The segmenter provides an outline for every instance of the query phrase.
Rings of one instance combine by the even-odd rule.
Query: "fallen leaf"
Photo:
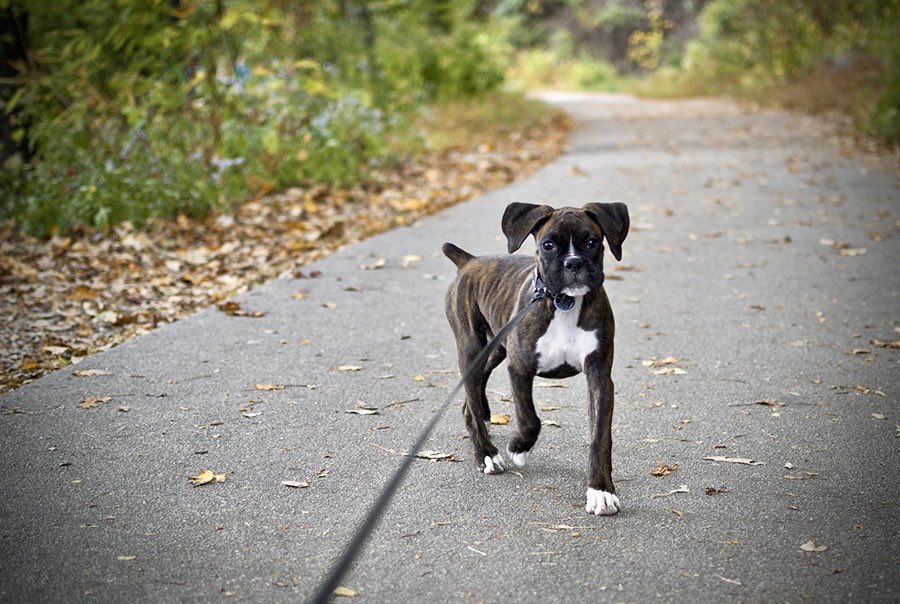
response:
[[[347,372],[354,372],[362,370],[363,366],[353,365],[346,364],[348,365],[339,365],[337,368],[338,371]]]
[[[425,379],[423,375],[419,374],[415,376],[414,379],[417,382],[423,382]]]
[[[376,262],[362,264],[358,267],[361,269],[366,270],[374,270],[383,268],[386,264],[386,259],[382,257],[375,261]]]
[[[755,402],[754,404],[759,405],[763,405],[768,406],[772,408],[776,408],[783,407],[784,403],[779,402],[778,400],[772,399],[767,399],[761,400]]]
[[[269,384],[263,383],[254,385],[256,390],[264,391],[268,391],[285,390],[285,384],[277,384],[273,383]]]
[[[54,356],[58,356],[70,350],[67,346],[43,346],[42,351],[46,353]]]
[[[849,354],[854,355],[864,355],[871,354],[871,350],[867,349],[859,348],[855,348],[851,350]]]
[[[737,458],[721,456],[709,456],[702,459],[717,462],[722,462],[739,464],[748,465],[764,465],[765,462],[757,461],[747,458]]]
[[[246,311],[241,309],[241,303],[234,301],[226,301],[216,304],[216,308],[225,313],[231,316],[248,317],[256,318],[264,316],[266,314],[261,311]]]
[[[830,548],[825,545],[818,545],[814,543],[815,542],[811,540],[807,542],[800,545],[800,549],[806,552],[823,552]]]
[[[132,555],[119,555],[121,556],[117,556],[117,560],[120,561],[132,561],[136,559],[136,556]]]
[[[410,269],[418,267],[422,259],[421,256],[415,255],[404,255],[401,259],[401,267],[405,269]]]
[[[689,489],[687,485],[680,485],[679,487],[666,492],[655,494],[650,495],[651,498],[656,498],[670,496],[677,494],[686,493],[690,493]]]
[[[682,375],[687,373],[686,371],[678,367],[666,367],[653,371],[653,374],[658,375]]]
[[[863,247],[859,248],[849,248],[839,249],[838,252],[841,256],[848,257],[854,257],[866,254],[867,249]]]
[[[547,405],[549,406],[545,406],[541,407],[541,410],[545,412],[549,412],[559,410],[561,409],[561,407],[552,405]]]
[[[78,377],[92,377],[97,376],[112,375],[112,372],[104,370],[96,369],[87,369],[85,370],[81,370],[74,372],[74,375]]]
[[[67,296],[69,300],[76,302],[95,300],[100,297],[100,293],[96,290],[88,286],[80,285],[72,289],[68,296]]]
[[[89,409],[97,407],[101,404],[106,403],[112,400],[112,397],[107,396],[105,397],[87,397],[80,402],[78,406],[83,409]]]
[[[211,469],[203,469],[195,476],[188,477],[193,486],[199,486],[213,482],[222,483],[226,481],[226,474],[215,474]]]
[[[706,495],[713,496],[726,493],[728,492],[728,489],[724,487],[706,487],[705,492]]]
[[[302,290],[297,292],[292,295],[292,298],[296,300],[303,300],[308,296],[308,292]]]
[[[507,414],[491,414],[490,419],[490,424],[495,425],[508,425],[511,420],[511,416]]]
[[[560,427],[562,426],[559,422],[552,420],[543,420],[542,423],[543,426]]]
[[[878,413],[871,413],[870,416],[872,419],[879,420],[885,420],[886,416],[882,414]]]
[[[679,464],[675,463],[676,464],[667,465],[663,464],[655,467],[649,472],[652,476],[661,477],[666,476],[674,472],[679,468]]]
[[[675,356],[668,356],[662,359],[657,359],[656,357],[652,357],[649,359],[642,362],[642,365],[646,367],[661,367],[667,365],[671,365],[680,361]]]
[[[345,410],[345,413],[351,414],[364,415],[378,415],[379,413],[378,409],[362,408],[353,409]]]
[[[298,481],[286,480],[281,482],[281,484],[287,487],[296,489],[309,487],[309,483],[305,481]]]
[[[874,339],[869,342],[874,346],[883,348],[896,349],[900,349],[900,340],[883,341],[878,339]]]
[[[334,595],[341,597],[356,597],[359,592],[344,586],[338,586],[334,591]]]
[[[422,451],[416,454],[417,458],[439,461],[445,460],[448,461],[462,461],[456,457],[454,453],[446,453],[430,450],[425,451]]]

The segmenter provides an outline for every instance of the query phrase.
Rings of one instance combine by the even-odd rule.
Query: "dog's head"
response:
[[[603,284],[603,237],[607,240],[611,252],[617,260],[621,260],[621,247],[629,228],[629,216],[627,206],[622,203],[589,203],[580,209],[568,207],[556,209],[549,206],[521,203],[512,203],[506,208],[502,220],[502,229],[507,238],[509,254],[515,252],[530,234],[534,235],[537,249],[536,254],[538,270],[547,287],[552,291],[573,296],[583,295]]]

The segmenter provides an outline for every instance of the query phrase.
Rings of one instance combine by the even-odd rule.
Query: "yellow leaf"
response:
[[[111,399],[111,397],[107,396],[105,397],[87,397],[80,402],[78,406],[83,409],[90,409],[99,406],[100,404],[109,402]]]
[[[195,476],[188,477],[189,479],[194,486],[198,486],[214,482],[222,483],[226,481],[226,474],[217,474],[208,469],[203,469]]]
[[[510,415],[506,414],[492,414],[490,417],[490,423],[493,425],[508,425],[511,419]]]
[[[338,586],[334,591],[335,596],[348,597],[354,597],[358,595],[358,592],[352,589],[342,586]]]
[[[255,386],[256,390],[265,391],[284,390],[285,386],[284,384],[256,384]]]
[[[419,382],[423,382],[425,379],[423,375],[419,374],[414,377],[414,378],[415,381]]]

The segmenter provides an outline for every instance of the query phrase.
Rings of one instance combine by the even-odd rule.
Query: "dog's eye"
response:
[[[596,248],[599,242],[598,239],[592,237],[586,242],[586,246],[590,249],[592,249]]]
[[[556,248],[556,244],[554,242],[550,241],[544,241],[542,244],[542,248],[546,251],[552,251]]]

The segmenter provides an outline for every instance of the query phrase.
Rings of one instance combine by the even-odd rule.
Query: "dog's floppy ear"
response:
[[[619,201],[614,203],[589,203],[584,205],[583,209],[600,227],[608,242],[610,250],[617,261],[621,260],[622,254],[621,246],[628,233],[630,222],[627,206]]]
[[[512,253],[519,249],[528,235],[533,233],[539,225],[551,215],[554,210],[549,206],[514,202],[507,206],[501,221],[502,230],[508,241],[508,252]]]

